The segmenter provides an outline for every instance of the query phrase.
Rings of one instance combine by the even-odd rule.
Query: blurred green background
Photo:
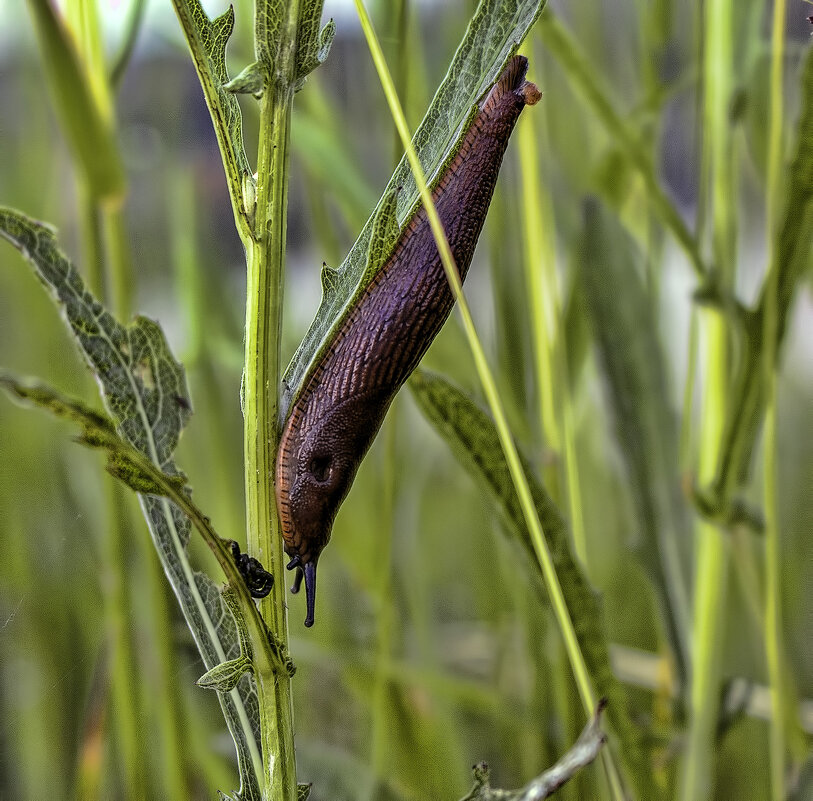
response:
[[[472,762],[488,760],[494,786],[517,787],[557,758],[584,724],[557,632],[502,534],[503,521],[404,393],[397,399],[340,515],[321,567],[316,627],[304,630],[304,598],[290,603],[299,774],[318,799],[455,799],[466,793]],[[235,786],[233,752],[213,695],[193,685],[203,668],[153,556],[136,501],[103,472],[98,456],[71,443],[71,428],[3,399],[0,405],[0,799],[159,798],[179,782],[190,800]],[[664,379],[657,402],[668,413],[675,537],[691,576],[700,554],[696,518],[676,479],[690,486],[702,445],[704,347],[693,338],[692,293],[698,286],[687,259],[665,227],[625,146],[584,95],[584,85],[539,26],[522,48],[544,97],[534,110],[533,145],[549,214],[537,225],[558,273],[561,318],[552,324],[566,342],[570,385],[565,393],[583,518],[577,551],[601,600],[617,673],[626,684],[631,713],[654,748],[657,783],[673,798],[686,741],[687,708],[671,703],[666,631],[648,566],[637,483],[662,479],[632,472],[623,421],[649,414],[635,404],[625,419],[599,352],[596,312],[578,283],[585,197],[600,196],[634,240],[651,323],[639,329]],[[129,184],[124,211],[134,275],[134,309],[159,321],[187,370],[195,412],[176,459],[220,534],[245,542],[240,400],[245,273],[208,113],[170,5],[152,0],[116,96],[118,138]],[[318,306],[320,264],[336,266],[352,244],[401,153],[351,4],[327,1],[324,15],[337,18],[337,38],[327,60],[295,100],[283,355],[289,358]],[[719,211],[709,202],[707,145],[702,91],[708,80],[702,5],[659,0],[557,3],[549,4],[642,152],[651,158],[659,188],[705,248]],[[552,443],[539,411],[543,391],[534,357],[532,313],[524,269],[528,240],[522,229],[523,169],[515,136],[466,288],[519,443],[568,517],[574,506],[563,476],[563,443]],[[792,309],[778,383],[778,474],[782,631],[790,675],[800,698],[813,698],[813,313],[808,275]],[[0,1],[0,201],[59,227],[62,246],[83,265],[81,197],[72,161],[56,120],[26,7]],[[714,738],[709,798],[769,799],[765,645],[760,620],[764,539],[736,525],[723,535],[729,585],[723,614],[719,695],[725,724]],[[770,5],[744,0],[735,7],[724,142],[735,178],[726,204],[735,242],[736,292],[745,303],[753,302],[766,266],[765,201]],[[48,381],[99,406],[96,391],[47,295],[17,254],[4,244],[0,248],[0,365]],[[417,126],[475,6],[474,1],[369,3],[413,126]],[[809,44],[808,5],[790,0],[787,17],[785,134],[789,155],[800,102],[799,70]],[[424,362],[477,396],[476,373],[454,314]],[[251,60],[251,2],[237,0],[237,29],[228,49],[232,75]],[[129,4],[101,1],[110,61],[119,48]],[[561,797],[592,798],[603,780],[594,766]],[[249,158],[256,135],[256,103],[242,101]],[[762,503],[760,455],[743,497]],[[803,765],[810,742],[802,737],[791,767]],[[803,769],[796,798],[813,792]],[[602,292],[627,298],[624,285],[610,284]],[[806,705],[801,723],[813,731],[813,707]],[[699,376],[684,401],[690,368]]]

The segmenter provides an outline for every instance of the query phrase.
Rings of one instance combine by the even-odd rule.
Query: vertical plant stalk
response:
[[[719,712],[721,647],[727,610],[728,550],[724,532],[716,525],[701,521],[697,528],[697,572],[695,592],[688,741],[679,788],[679,798],[683,801],[700,801],[710,797],[713,778],[715,746],[714,742]],[[733,285],[735,257],[735,210],[731,199],[736,197],[732,170],[733,160],[728,112],[732,86],[733,40],[733,3],[729,0],[709,0],[704,9],[702,74],[705,81],[703,88],[703,174],[710,178],[712,224],[711,228],[712,248],[722,287]],[[726,399],[730,389],[729,366],[729,334],[725,317],[718,310],[699,312],[705,347],[705,382],[697,482],[703,487],[713,479],[717,470],[725,424]]]
[[[375,584],[376,596],[379,602],[376,618],[376,632],[377,646],[375,651],[372,684],[372,699],[369,766],[370,779],[364,791],[359,794],[360,798],[372,801],[380,794],[380,781],[386,770],[388,747],[388,701],[391,685],[393,646],[397,630],[392,600],[393,548],[395,521],[396,450],[396,419],[398,411],[397,406],[389,411],[387,426],[383,432],[385,441],[384,465],[379,479],[383,485],[381,502],[379,508],[380,529],[384,535],[377,557],[380,566]]]
[[[524,261],[533,329],[537,390],[539,398],[539,413],[546,446],[559,457],[564,446],[565,484],[575,551],[581,563],[589,565],[574,434],[574,422],[561,307],[561,292],[555,268],[555,229],[551,198],[542,186],[538,151],[547,146],[546,109],[540,107],[538,115],[528,115],[520,119],[518,126],[522,195],[522,224],[525,250]]]
[[[523,115],[518,122],[519,159],[523,167],[520,171],[522,228],[524,244],[524,262],[533,330],[539,417],[547,448],[557,455],[561,450],[561,436],[557,420],[553,386],[558,386],[554,366],[555,328],[558,317],[558,282],[555,270],[554,229],[550,199],[541,184],[538,150],[541,142],[547,143],[546,132],[541,130],[544,123],[537,118],[545,112],[541,107],[539,113]]]
[[[281,373],[280,343],[287,208],[290,121],[294,89],[296,42],[299,18],[299,2],[290,2],[275,60],[264,60],[265,90],[261,98],[255,215],[252,236],[246,239],[248,276],[247,289],[245,357],[243,396],[247,535],[248,551],[257,557],[276,578],[272,592],[261,604],[261,613],[272,635],[281,643],[288,644],[283,553],[274,492],[274,466],[279,433],[279,392]],[[285,801],[295,801],[297,791],[293,733],[293,712],[290,676],[276,673],[273,664],[262,658],[255,665],[260,714],[260,734],[263,763],[263,798]],[[270,11],[262,0],[257,0],[256,18]],[[256,42],[258,57],[268,56],[263,43]]]
[[[475,328],[467,302],[463,294],[461,281],[441,222],[434,206],[423,169],[412,145],[407,123],[379,42],[362,0],[354,0],[357,12],[392,115],[394,119],[432,229],[450,287],[457,304],[487,402],[494,418],[509,468],[541,567],[557,623],[560,629],[582,703],[588,715],[592,715],[597,701],[587,667],[576,637],[572,621],[531,494],[507,420],[495,381]],[[613,795],[619,801],[625,798],[618,769],[608,749],[601,752],[611,780]]]
[[[720,659],[724,619],[727,607],[728,551],[724,533],[717,526],[703,521],[698,524],[696,533],[698,549],[694,604],[695,608],[692,655],[688,739],[679,796],[682,801],[701,801],[710,797],[712,756],[715,751],[713,740],[719,714]],[[727,362],[726,331],[724,322],[717,312],[705,311],[699,314],[703,320],[705,351],[708,356],[699,471],[700,480],[712,478],[716,469],[718,448],[722,434],[727,382],[726,378]]]
[[[127,560],[125,551],[130,530],[128,525],[127,500],[121,487],[108,477],[104,477],[104,507],[102,539],[103,564],[107,579],[103,582],[105,620],[111,657],[111,712],[115,723],[116,749],[120,753],[121,767],[128,791],[138,797],[146,791],[146,778],[149,772],[145,758],[144,740],[138,734],[144,709],[139,709],[137,687],[138,675],[133,652],[132,629],[132,610],[128,608],[128,572],[125,567]]]
[[[785,51],[784,33],[786,10],[785,0],[775,0],[773,7],[771,52],[769,136],[768,141],[766,223],[769,246],[768,270],[763,320],[763,357],[761,365],[766,395],[766,410],[763,452],[765,535],[765,641],[772,713],[769,730],[770,783],[772,801],[782,801],[786,796],[786,776],[787,734],[792,737],[794,723],[787,696],[792,693],[792,682],[784,681],[791,676],[784,661],[784,646],[782,634],[781,561],[781,542],[778,514],[777,481],[778,466],[777,371],[777,304],[779,268],[776,249],[779,215],[783,145],[783,62]]]

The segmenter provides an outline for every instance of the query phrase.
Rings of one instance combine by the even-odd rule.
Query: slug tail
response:
[[[518,94],[526,105],[533,105],[540,99],[541,94],[535,84],[524,80],[528,69],[528,59],[521,55],[515,55],[508,62],[506,66],[487,96],[481,109],[486,113],[492,110],[499,102],[504,95],[510,92]]]
[[[306,599],[307,615],[304,624],[307,628],[314,625],[315,605],[316,583],[316,564],[313,560],[304,565],[304,573],[306,593]]]

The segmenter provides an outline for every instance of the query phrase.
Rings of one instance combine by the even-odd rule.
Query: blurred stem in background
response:
[[[762,339],[762,364],[752,366],[762,370],[766,397],[765,430],[763,448],[763,489],[765,520],[765,582],[764,631],[772,713],[769,730],[770,784],[773,801],[781,801],[787,797],[787,776],[789,763],[795,778],[808,749],[798,719],[798,700],[794,678],[786,661],[782,605],[782,529],[780,523],[777,484],[781,464],[778,455],[777,381],[779,368],[778,357],[778,284],[780,269],[777,244],[781,221],[782,172],[784,148],[784,78],[786,0],[774,0],[771,45],[769,134],[767,160],[766,225],[768,252]]]
[[[521,205],[525,276],[529,300],[535,358],[536,394],[539,406],[538,415],[544,438],[545,483],[549,488],[564,487],[564,492],[553,495],[560,507],[568,509],[576,554],[583,565],[589,567],[575,438],[573,399],[567,356],[566,328],[564,324],[562,291],[556,268],[556,229],[550,189],[550,169],[546,172],[549,180],[543,182],[542,163],[549,164],[551,155],[548,145],[547,124],[548,105],[543,100],[535,114],[525,115],[518,123],[518,143],[520,163]],[[526,43],[532,47],[536,37],[531,36]]]
[[[720,707],[721,676],[720,669],[727,609],[728,545],[725,531],[718,525],[702,521],[697,523],[696,544],[696,574],[688,740],[682,768],[680,798],[684,801],[699,801],[711,797],[716,761],[715,741]],[[709,181],[699,184],[700,197],[710,197],[710,202],[699,202],[711,215],[711,251],[718,280],[725,289],[733,288],[735,279],[737,198],[733,167],[736,150],[729,117],[729,110],[733,84],[733,58],[734,4],[729,0],[710,0],[703,6],[698,24],[702,51],[702,138],[700,175]],[[717,468],[726,412],[731,353],[727,320],[717,308],[699,314],[703,335],[703,400],[698,471],[698,482],[702,486],[712,480]]]

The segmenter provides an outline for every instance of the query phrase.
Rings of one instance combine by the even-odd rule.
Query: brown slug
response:
[[[292,557],[287,569],[298,569],[292,591],[297,592],[304,576],[307,600],[306,627],[314,623],[317,560],[330,538],[333,521],[397,391],[413,371],[450,314],[454,301],[423,206],[406,223],[387,261],[344,315],[333,337],[309,373],[284,425],[276,464],[276,495],[286,553]],[[513,56],[482,104],[434,188],[432,195],[462,280],[466,274],[486,216],[508,140],[524,106],[536,104],[540,96],[537,86],[525,80],[528,64],[525,56]]]

